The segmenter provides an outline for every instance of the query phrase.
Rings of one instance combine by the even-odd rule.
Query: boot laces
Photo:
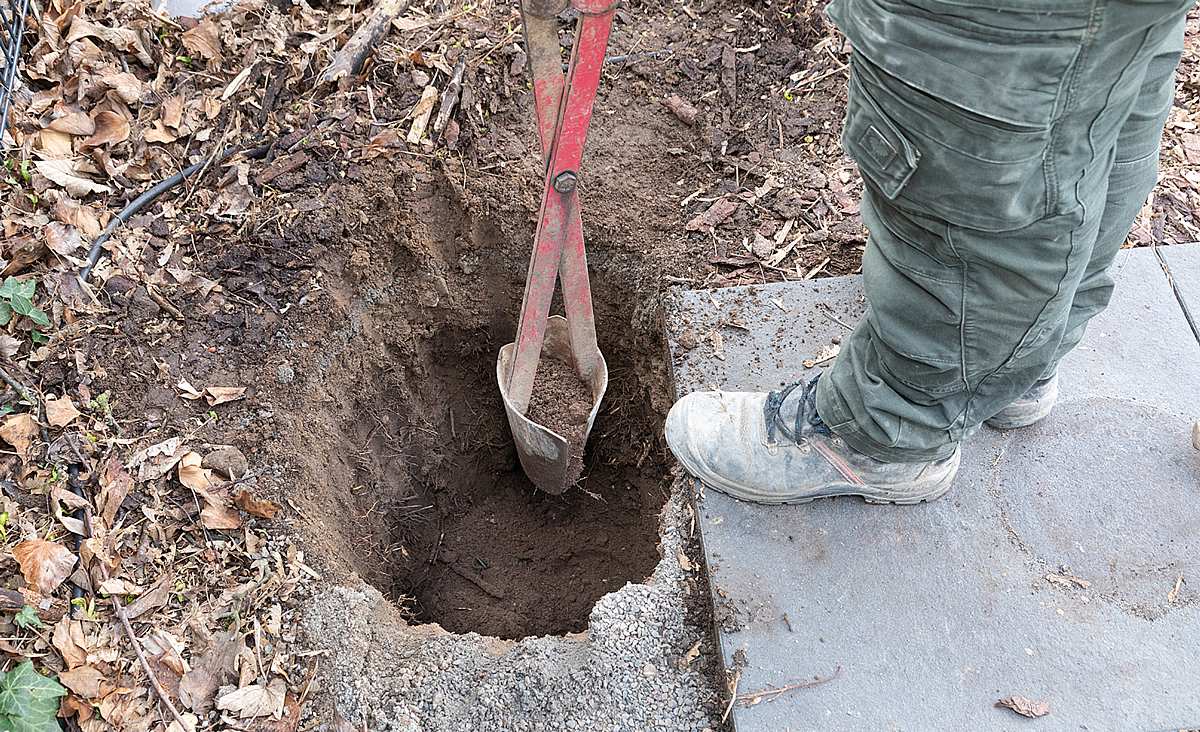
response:
[[[797,381],[780,390],[769,392],[764,405],[764,416],[768,439],[774,440],[776,430],[779,426],[779,415],[784,403],[794,390],[803,385],[792,432],[788,437],[798,444],[810,435],[817,434],[828,436],[832,434],[830,429],[822,420],[816,409],[816,388],[820,374],[806,382]]]

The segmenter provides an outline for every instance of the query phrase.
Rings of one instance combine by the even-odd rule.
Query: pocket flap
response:
[[[843,134],[843,146],[847,152],[858,164],[863,175],[867,177],[890,199],[895,199],[916,170],[920,156],[919,152],[904,136],[899,130],[862,90],[858,80],[852,71],[850,81],[851,85]]]

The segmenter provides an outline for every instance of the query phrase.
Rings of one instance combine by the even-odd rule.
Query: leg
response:
[[[1114,160],[1109,178],[1105,205],[1092,256],[1073,300],[1065,334],[1049,370],[1042,377],[1050,377],[1062,357],[1076,346],[1082,338],[1088,321],[1107,306],[1115,283],[1108,273],[1109,267],[1128,235],[1137,214],[1155,185],[1158,168],[1159,146],[1163,128],[1174,99],[1174,77],[1183,49],[1185,18],[1180,16],[1175,27],[1165,34],[1161,48],[1148,65],[1134,109],[1120,130],[1114,152]]]
[[[1053,26],[1015,12],[977,9],[972,18],[933,19],[923,13],[874,8],[874,0],[840,0],[830,10],[856,48],[844,142],[868,183],[862,213],[872,235],[864,263],[864,280],[871,309],[818,389],[818,413],[856,449],[883,461],[942,459],[968,431],[1028,390],[1079,339],[1086,319],[1103,308],[1111,289],[1104,272],[1154,177],[1152,154],[1170,93],[1171,47],[1178,41],[1185,5],[1063,4]],[[1129,164],[1110,172],[1118,140]],[[963,71],[974,68],[991,73],[984,82]],[[898,47],[910,42],[916,50],[911,59]],[[980,35],[995,34],[989,46]],[[1130,198],[1130,186],[1143,192]]]
[[[667,416],[666,441],[687,469],[713,487],[746,500],[795,503],[832,495],[860,495],[871,501],[908,503],[935,498],[948,489],[959,461],[958,441],[1030,387],[1054,362],[1068,335],[1077,295],[1088,274],[1105,223],[1114,148],[1152,66],[1191,0],[1131,3],[1114,0],[994,0],[963,3],[952,0],[837,0],[828,10],[855,46],[843,143],[862,171],[866,187],[862,210],[871,235],[863,267],[869,314],[846,342],[826,377],[770,394],[698,392],[681,399]]]

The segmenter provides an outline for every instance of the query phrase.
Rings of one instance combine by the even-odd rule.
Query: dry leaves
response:
[[[58,428],[65,427],[78,418],[81,414],[70,399],[66,397],[60,398],[48,398],[43,401],[47,420],[50,426]]]
[[[710,207],[690,220],[684,228],[688,231],[695,231],[705,233],[712,233],[717,226],[729,218],[738,209],[738,202],[728,197],[723,197],[713,202]]]
[[[183,674],[179,686],[179,698],[186,707],[201,715],[205,714],[212,709],[214,698],[218,688],[236,679],[235,662],[245,646],[244,635],[231,631],[217,633],[212,639],[210,646],[198,659],[194,657],[192,668]]]
[[[28,462],[34,459],[34,444],[39,434],[39,427],[29,413],[22,413],[8,416],[0,427],[0,438],[12,446],[23,461]]]
[[[205,399],[210,406],[215,406],[229,402],[240,400],[245,398],[247,387],[227,387],[211,386],[205,388],[204,393]]]
[[[49,595],[69,577],[76,562],[76,557],[72,552],[59,544],[41,539],[32,539],[19,542],[12,550],[13,557],[17,562],[26,581],[42,595]]]
[[[260,518],[273,519],[281,509],[280,505],[268,500],[256,498],[249,491],[241,490],[234,495],[234,502],[237,507],[249,514]]]
[[[219,697],[216,704],[218,709],[235,713],[242,718],[269,716],[278,720],[283,714],[287,690],[284,680],[276,677],[268,685],[252,684],[229,692]]]
[[[1019,695],[1014,695],[995,702],[995,706],[1001,708],[1007,708],[1023,716],[1031,718],[1041,717],[1049,714],[1050,710],[1049,706],[1046,702],[1040,701],[1035,701]]]
[[[112,191],[109,187],[95,182],[80,175],[77,171],[73,162],[69,159],[37,160],[34,165],[38,172],[54,183],[63,187],[70,195],[79,198],[95,193],[107,193]]]

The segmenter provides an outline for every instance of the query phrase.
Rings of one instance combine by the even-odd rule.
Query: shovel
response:
[[[515,341],[502,347],[497,358],[496,377],[523,470],[539,489],[556,495],[568,490],[574,477],[569,474],[572,444],[562,435],[526,417],[539,364],[543,357],[555,358],[571,366],[590,391],[592,402],[580,440],[586,442],[608,384],[607,365],[597,343],[577,187],[584,146],[612,22],[613,0],[524,0],[522,12],[535,99],[539,136],[546,166],[543,195]],[[565,79],[562,71],[556,17],[569,3],[581,13]],[[561,279],[565,317],[548,315],[557,283]]]

